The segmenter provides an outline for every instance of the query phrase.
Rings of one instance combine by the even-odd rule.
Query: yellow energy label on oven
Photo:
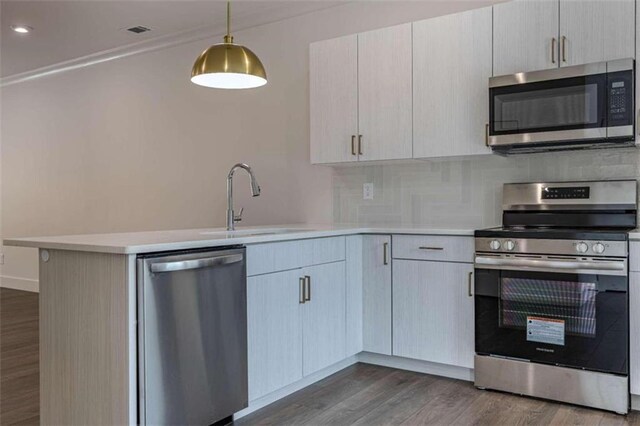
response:
[[[527,341],[551,344],[564,346],[565,342],[565,320],[547,318],[531,316],[527,316]]]

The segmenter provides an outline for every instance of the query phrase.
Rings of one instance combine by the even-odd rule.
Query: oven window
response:
[[[597,75],[523,84],[490,89],[491,97],[491,134],[505,134],[524,133],[606,127],[606,75]]]
[[[535,341],[537,337],[533,333],[549,333],[553,339],[553,333],[561,332],[568,335],[594,337],[596,333],[596,305],[597,287],[595,282],[583,282],[529,279],[523,278],[502,278],[500,305],[500,327],[509,327],[523,329],[528,329],[529,339]],[[536,332],[535,327],[540,328],[541,324],[543,329]]]
[[[475,318],[475,345],[477,354],[499,356],[618,374],[628,374],[628,365],[629,318],[628,313],[628,280],[626,276],[543,271],[486,269],[475,268],[474,314]]]

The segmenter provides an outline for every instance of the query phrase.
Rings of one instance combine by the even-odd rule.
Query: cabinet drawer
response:
[[[629,267],[630,271],[640,272],[640,241],[631,241],[629,245]]]
[[[468,262],[471,263],[474,261],[474,252],[473,237],[422,235],[393,235],[392,254],[393,258],[398,259],[426,260],[443,261]]]
[[[282,271],[314,265],[338,261],[345,259],[345,236],[334,237],[289,241],[247,245],[247,276],[251,276],[274,272]]]
[[[345,254],[346,250],[346,240],[344,236],[339,237],[318,238],[311,240],[312,244],[312,264],[315,265],[345,260],[346,256]]]

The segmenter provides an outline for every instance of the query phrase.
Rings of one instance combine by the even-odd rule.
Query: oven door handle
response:
[[[623,272],[626,274],[626,260],[600,261],[584,261],[536,259],[511,259],[475,256],[475,264],[479,266],[522,268],[542,270],[568,270],[583,271],[587,270],[596,272],[601,271],[604,273],[611,272]]]

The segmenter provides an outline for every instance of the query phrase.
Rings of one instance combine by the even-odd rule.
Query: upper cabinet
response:
[[[352,35],[316,43],[310,44],[310,113],[311,163],[335,163],[357,161],[357,154],[355,144],[358,131],[358,78],[357,74],[358,66],[358,35]]]
[[[413,23],[413,153],[415,158],[440,157],[491,153],[485,143],[486,125],[488,117],[488,96],[487,83],[492,74],[492,8],[485,8]]]
[[[402,25],[358,34],[358,96],[359,130],[358,152],[360,160],[383,160],[412,158],[412,43],[411,24]]]
[[[559,42],[560,66],[567,66],[635,57],[635,0],[580,1],[560,0],[560,35]]]
[[[360,34],[314,43],[310,47],[310,96],[311,162],[316,164],[412,158],[412,90],[411,23]]]
[[[493,57],[494,63],[493,74],[497,76],[520,72],[546,69],[558,67],[558,37],[559,7],[558,0],[517,0],[512,2],[502,3],[494,6],[493,41]]]
[[[518,0],[494,6],[493,46],[494,68],[494,76],[618,59],[635,58],[635,0],[598,0],[588,1],[566,0]]]
[[[464,156],[489,154],[487,124],[489,116],[488,81],[490,77],[567,66],[635,57],[636,0],[514,0],[494,6],[314,43],[310,47],[310,113],[311,163],[318,164]]]

